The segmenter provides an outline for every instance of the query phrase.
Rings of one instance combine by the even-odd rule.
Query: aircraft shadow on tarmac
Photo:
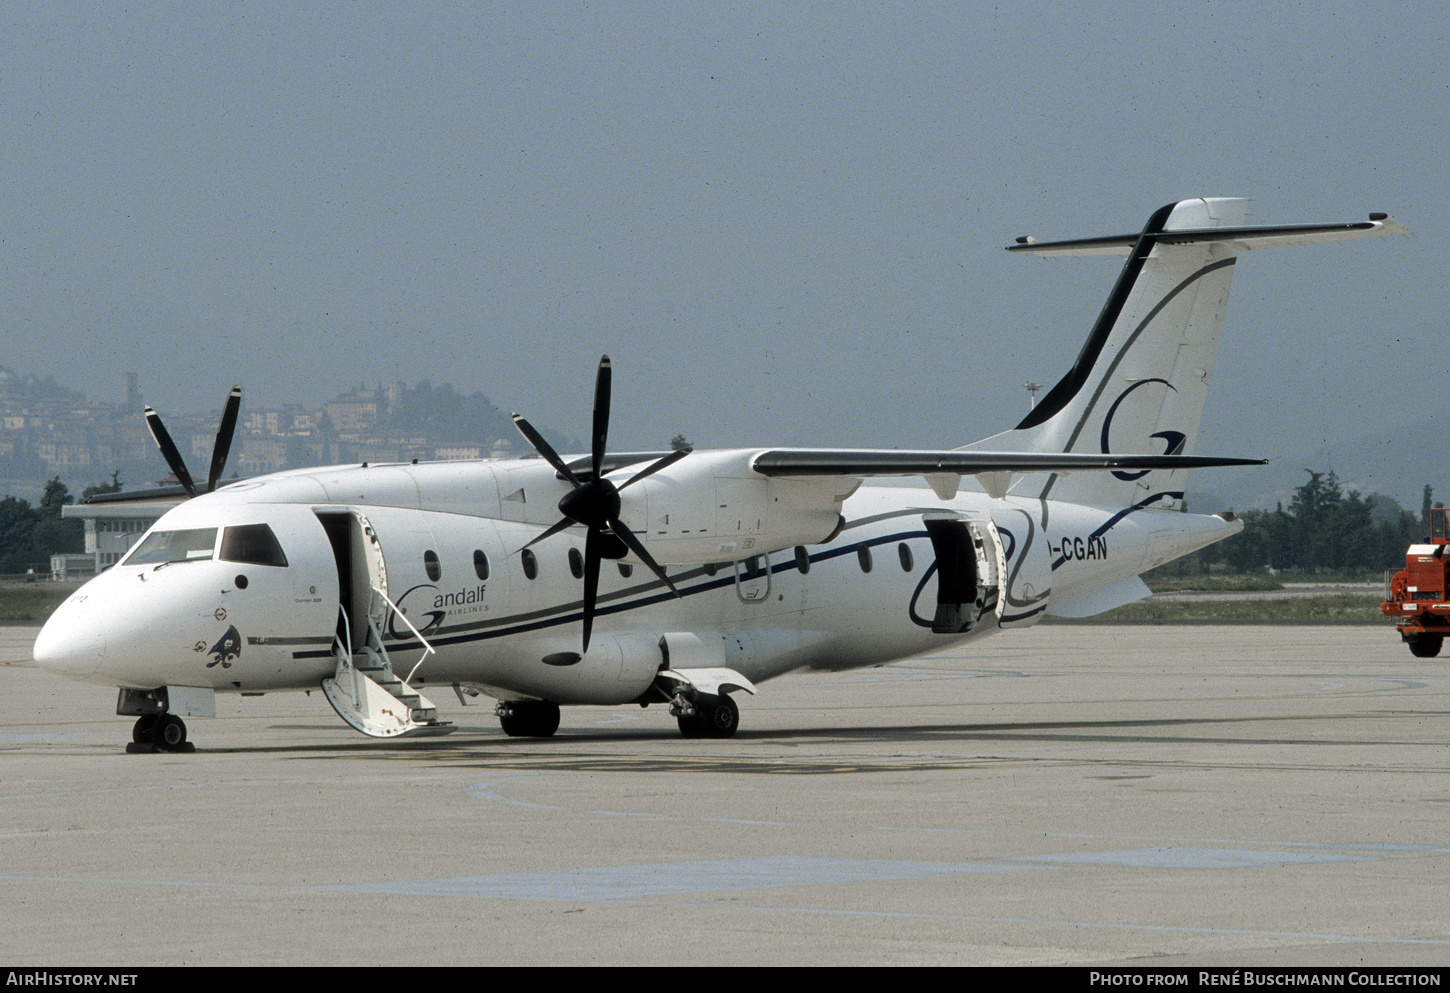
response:
[[[714,755],[740,758],[729,752],[730,742],[771,743],[786,747],[828,741],[847,744],[939,745],[944,742],[1014,742],[1179,745],[1324,746],[1403,744],[1403,738],[1309,737],[1295,735],[1243,736],[1177,733],[1193,728],[1242,728],[1315,722],[1343,728],[1347,722],[1407,718],[1412,720],[1448,716],[1442,712],[1408,711],[1402,714],[1348,713],[1337,715],[1258,715],[1241,717],[1083,720],[1030,722],[896,725],[869,727],[826,727],[742,730],[729,740],[682,741],[673,726],[646,729],[622,724],[607,731],[563,729],[551,738],[511,738],[492,728],[463,728],[450,739],[327,741],[208,748],[203,735],[197,753],[312,756],[389,757],[454,761],[473,759],[508,762],[512,757],[538,759],[552,755],[592,760],[611,758],[591,749],[601,745],[664,741],[675,756],[653,751],[647,756],[619,755],[621,759],[669,762],[673,757],[691,766]],[[271,730],[331,731],[332,725],[272,724]],[[573,751],[580,746],[592,746],[587,754]]]

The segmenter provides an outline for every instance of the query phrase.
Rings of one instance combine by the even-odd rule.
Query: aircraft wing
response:
[[[945,473],[961,475],[975,475],[988,472],[1066,472],[1092,470],[1182,469],[1266,464],[1266,460],[1174,455],[1128,455],[1108,454],[941,451],[777,449],[759,453],[752,464],[755,471],[768,476],[912,476]]]
[[[753,460],[753,470],[769,477],[851,476],[922,476],[943,499],[955,493],[963,475],[975,476],[991,496],[1004,496],[1013,474],[1044,472],[1109,471],[1200,468],[1267,464],[1265,460],[1176,455],[1140,455],[958,451],[930,451],[795,449],[777,449],[760,452]]]

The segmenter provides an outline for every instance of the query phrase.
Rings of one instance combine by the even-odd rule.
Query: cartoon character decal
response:
[[[214,660],[206,664],[209,669],[219,664],[224,668],[230,668],[232,660],[239,657],[242,645],[242,637],[234,626],[229,626],[225,634],[208,650]]]

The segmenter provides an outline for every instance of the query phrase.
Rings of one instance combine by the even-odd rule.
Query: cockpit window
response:
[[[208,560],[212,560],[217,532],[216,528],[152,532],[128,555],[123,564],[130,566]]]
[[[227,527],[224,532],[219,556],[223,561],[269,566],[285,567],[288,563],[285,555],[271,528],[266,523]]]

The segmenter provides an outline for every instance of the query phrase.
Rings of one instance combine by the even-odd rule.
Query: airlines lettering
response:
[[[465,590],[461,589],[454,593],[440,594],[435,597],[433,608],[437,610],[452,606],[458,606],[474,604],[482,601],[487,584],[480,584],[474,589]]]
[[[1065,560],[1099,560],[1106,559],[1108,554],[1105,536],[1090,536],[1086,538],[1080,536],[1071,538],[1064,538],[1059,546],[1051,549],[1056,552]]]

